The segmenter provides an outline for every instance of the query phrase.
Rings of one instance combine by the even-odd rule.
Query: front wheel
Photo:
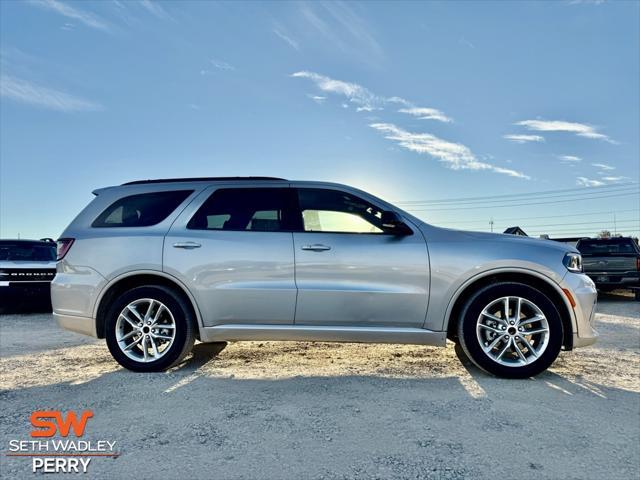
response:
[[[528,378],[546,370],[556,359],[561,349],[563,336],[563,325],[556,306],[543,292],[525,284],[505,282],[490,285],[476,292],[467,302],[459,319],[458,328],[459,342],[467,356],[480,368],[496,376],[508,378]]]
[[[118,363],[129,370],[140,372],[154,372],[166,370],[183,359],[192,348],[195,340],[194,320],[188,306],[182,298],[169,288],[154,285],[138,287],[124,293],[116,299],[109,310],[106,320],[106,341],[111,354]]]

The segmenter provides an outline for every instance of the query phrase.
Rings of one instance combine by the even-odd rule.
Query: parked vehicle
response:
[[[50,286],[56,272],[56,245],[53,241],[45,240],[0,240],[0,312],[18,309],[25,310],[51,311]]]
[[[190,350],[196,338],[203,342],[255,340],[280,340],[402,343],[445,346],[447,338],[460,344],[470,359],[482,369],[503,377],[522,378],[538,374],[552,364],[562,348],[569,350],[594,343],[597,335],[593,325],[596,290],[592,281],[582,273],[581,256],[575,248],[553,242],[509,235],[457,231],[435,227],[366,192],[338,184],[257,177],[153,180],[138,181],[94,191],[96,197],[72,222],[58,241],[58,273],[52,285],[54,315],[63,328],[105,339],[113,357],[123,366],[134,371],[160,371],[178,363]]]
[[[585,273],[590,276],[596,284],[597,288],[603,291],[608,291],[621,288],[633,288],[636,294],[636,299],[640,299],[640,252],[640,248],[634,239],[629,237],[615,237],[603,239],[581,239],[576,246],[583,256]]]

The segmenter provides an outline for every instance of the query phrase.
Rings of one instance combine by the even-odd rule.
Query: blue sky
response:
[[[608,227],[630,235],[640,233],[638,185],[640,166],[640,2],[623,1],[499,2],[242,3],[117,1],[82,2],[34,0],[0,2],[1,93],[0,104],[0,237],[56,237],[91,197],[92,189],[136,179],[178,176],[264,175],[346,182],[398,203],[430,223],[458,228],[488,230],[492,217],[496,232],[517,223],[531,234],[588,235]]]

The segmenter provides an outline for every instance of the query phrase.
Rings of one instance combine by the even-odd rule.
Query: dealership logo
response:
[[[35,427],[45,428],[31,431],[31,437],[53,437],[57,431],[63,437],[67,437],[71,428],[77,437],[83,436],[86,426],[87,420],[93,417],[93,411],[83,411],[79,419],[74,411],[69,411],[65,419],[61,411],[36,411],[30,416],[31,424]]]
[[[74,411],[63,412],[56,410],[33,411],[29,419],[33,428],[30,434],[31,440],[10,439],[7,457],[26,457],[31,459],[33,473],[87,473],[93,459],[99,457],[117,458],[120,454],[115,451],[116,442],[108,440],[83,440],[89,420],[95,416],[91,410],[86,410],[79,413]]]

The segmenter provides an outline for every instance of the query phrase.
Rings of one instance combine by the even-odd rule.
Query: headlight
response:
[[[582,261],[581,255],[578,253],[568,253],[564,255],[563,263],[568,270],[575,273],[579,273],[583,272]]]

